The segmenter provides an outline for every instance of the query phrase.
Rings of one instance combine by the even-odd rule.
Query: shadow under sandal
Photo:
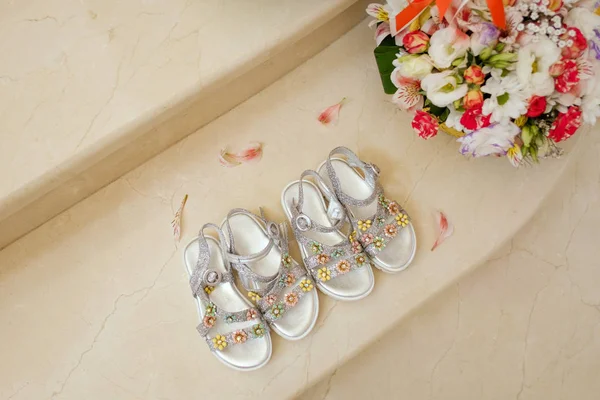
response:
[[[321,179],[315,171],[309,170],[302,173],[300,180],[290,183],[282,192],[282,205],[290,221],[295,237],[299,244],[305,265],[317,283],[317,287],[325,294],[339,300],[357,300],[365,297],[372,291],[374,284],[374,278],[371,264],[362,247],[358,242],[350,242],[346,236],[341,232],[346,220],[345,213],[331,192],[324,186],[322,191],[312,182],[304,180],[305,176],[312,175],[319,183]],[[328,209],[323,196],[327,196],[329,203],[329,215]]]
[[[224,234],[216,225],[207,224],[202,227],[199,237],[189,242],[184,251],[184,263],[190,279],[190,284],[198,309],[201,321],[197,329],[215,356],[226,365],[234,369],[248,371],[262,367],[270,360],[272,348],[268,327],[259,311],[255,308],[242,296],[234,285],[230,262],[230,256]],[[219,233],[219,240],[204,235],[204,230],[209,227],[213,228]]]
[[[362,245],[376,267],[385,272],[394,273],[406,269],[412,261],[416,252],[416,235],[407,212],[395,201],[386,198],[383,188],[378,181],[380,170],[376,165],[361,161],[356,154],[346,147],[337,147],[331,151],[327,160],[319,167],[318,172],[333,189],[337,198],[348,212],[353,229],[351,237]],[[332,157],[337,154],[343,155],[347,158]]]
[[[223,224],[223,230],[228,236],[232,256],[231,260],[233,268],[238,272],[241,283],[248,292],[250,299],[255,302],[273,331],[288,340],[297,340],[306,336],[315,325],[318,314],[318,297],[312,281],[305,269],[296,262],[289,254],[286,223],[280,224],[267,220],[261,210],[261,217],[243,209],[232,209]]]

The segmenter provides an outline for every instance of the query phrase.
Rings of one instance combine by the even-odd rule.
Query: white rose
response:
[[[577,7],[570,10],[567,17],[565,21],[568,26],[573,26],[579,28],[584,36],[589,40],[595,36],[594,29],[597,29],[600,25],[600,16],[588,9],[580,7]]]
[[[433,104],[439,107],[445,107],[457,100],[465,96],[468,90],[468,86],[465,84],[459,84],[458,80],[453,71],[443,71],[445,72],[431,74],[425,77],[421,82],[422,89],[426,91],[427,97]]]
[[[398,74],[401,76],[420,80],[431,73],[433,66],[429,57],[425,55],[406,55],[392,62],[396,67],[392,74]]]
[[[454,60],[464,56],[469,48],[470,44],[470,39],[465,33],[454,27],[447,27],[436,32],[431,36],[430,45],[428,52],[435,65],[440,68],[449,68]]]

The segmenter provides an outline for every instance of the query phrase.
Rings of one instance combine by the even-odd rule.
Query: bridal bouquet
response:
[[[600,115],[600,1],[548,0],[445,0],[414,0],[409,3],[403,0],[389,1],[387,5],[370,4],[366,12],[374,18],[376,44],[375,56],[386,93],[393,94],[392,101],[400,108],[414,113],[412,128],[424,139],[434,137],[440,130],[458,137],[462,154],[474,157],[494,155],[506,157],[515,166],[542,158],[559,156],[561,151],[557,144],[571,137],[583,123],[594,124]]]

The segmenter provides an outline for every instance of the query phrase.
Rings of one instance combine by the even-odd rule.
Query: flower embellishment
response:
[[[323,251],[322,245],[319,243],[314,241],[310,243],[310,250],[315,254],[321,254]]]
[[[204,290],[207,295],[209,295],[214,291],[215,287],[211,286],[206,286],[205,285]]]
[[[330,261],[330,257],[326,254],[320,254],[317,256],[317,260],[319,264],[324,265],[326,264]]]
[[[349,241],[351,242],[355,241],[358,236],[357,232],[355,231],[357,230],[353,230],[351,234],[348,237]]]
[[[233,315],[229,315],[225,317],[225,322],[229,324],[233,323],[234,321],[235,323],[235,317]]]
[[[285,304],[290,307],[292,307],[296,305],[298,301],[299,297],[298,296],[295,292],[291,292],[287,294],[284,297]]]
[[[210,316],[208,315],[203,318],[203,324],[206,328],[210,328],[213,327],[216,321],[216,319],[214,316]]]
[[[287,253],[286,253],[282,255],[282,264],[286,267],[290,267],[292,264],[292,257]]]
[[[216,335],[213,339],[212,337],[213,346],[214,348],[222,351],[226,348],[228,344],[225,336],[221,335]]]
[[[252,326],[252,332],[255,337],[260,338],[264,336],[266,332],[266,330],[263,324],[261,323],[260,323]]]
[[[273,294],[270,294],[264,298],[264,300],[267,304],[272,305],[277,301],[277,296]]]
[[[385,224],[386,219],[383,217],[377,217],[376,222],[378,226],[380,226],[384,224]]]
[[[357,222],[359,230],[363,231],[363,232],[368,230],[371,226],[372,222],[369,218],[368,220],[360,220]]]
[[[233,339],[234,343],[239,344],[245,343],[247,339],[247,333],[244,331],[240,330],[233,332]]]
[[[252,301],[256,303],[257,302],[261,299],[260,295],[258,293],[251,291],[249,293],[248,291],[248,296],[250,299]]]
[[[281,286],[286,287],[288,287],[292,285],[296,280],[295,274],[289,273],[280,278],[280,282]]]
[[[349,262],[346,260],[342,260],[338,262],[336,266],[337,269],[340,273],[344,274],[350,271],[351,266]]]
[[[354,254],[357,254],[361,252],[362,251],[362,247],[360,243],[357,241],[353,241],[352,244],[352,250]]]
[[[386,208],[388,207],[388,201],[383,194],[381,194],[378,196],[378,200],[379,204]]]
[[[284,306],[281,304],[276,304],[272,306],[271,311],[271,313],[275,319],[280,318],[284,314],[285,310]]]
[[[372,243],[374,238],[374,235],[370,233],[366,233],[361,236],[361,239],[364,245],[367,245]]]
[[[381,251],[384,247],[385,249],[385,243],[384,239],[380,237],[376,237],[373,242],[374,247],[378,250]]]
[[[217,308],[215,304],[211,302],[211,303],[208,304],[205,309],[207,315],[209,316],[213,316],[216,314],[217,310]]]
[[[367,261],[365,256],[361,254],[356,256],[355,259],[356,262],[359,267],[363,266],[366,262]]]
[[[396,236],[398,232],[398,230],[397,226],[392,224],[389,224],[385,226],[384,231],[385,236],[389,238],[392,238]]]
[[[397,225],[404,227],[406,227],[408,224],[409,220],[407,215],[403,213],[398,213],[400,214],[396,215],[395,220],[397,221]]]
[[[258,315],[257,311],[254,309],[249,309],[246,314],[246,320],[249,321],[256,319],[257,319]]]
[[[339,258],[343,256],[344,255],[344,251],[341,249],[337,249],[332,252],[332,257],[335,258]]]
[[[323,267],[318,270],[318,278],[322,281],[329,281],[331,278],[331,272],[327,267]]]
[[[392,215],[396,215],[400,213],[401,211],[400,207],[399,206],[395,201],[390,201],[387,207],[388,212]]]
[[[299,286],[302,290],[303,292],[307,292],[311,291],[314,287],[312,281],[309,279],[304,279],[300,282]]]

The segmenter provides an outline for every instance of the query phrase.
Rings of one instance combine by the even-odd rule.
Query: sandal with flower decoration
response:
[[[238,272],[241,283],[248,292],[249,297],[254,301],[273,331],[288,340],[297,340],[306,336],[315,325],[318,314],[318,297],[311,279],[304,268],[297,263],[289,254],[286,223],[279,225],[266,219],[262,211],[260,217],[244,209],[235,209],[230,211],[222,226],[224,232],[229,235],[229,242],[231,253],[235,253],[235,258],[232,262],[232,266]]]
[[[185,267],[190,277],[190,285],[197,304],[201,322],[197,328],[215,356],[226,365],[237,370],[248,371],[257,369],[265,365],[271,357],[272,347],[268,326],[261,313],[244,298],[234,285],[230,261],[233,257],[229,252],[223,232],[214,224],[205,224],[200,231],[199,236],[191,241],[186,247],[183,254]],[[219,240],[204,234],[204,229],[211,227],[219,233]]]
[[[341,231],[347,219],[342,207],[315,171],[309,170],[302,173],[300,180],[291,183],[282,191],[282,205],[291,224],[295,237],[299,244],[305,265],[317,283],[317,287],[324,293],[338,300],[356,300],[366,297],[372,290],[374,286],[374,277],[370,262],[360,243],[354,240],[350,241]],[[310,175],[315,179],[322,189],[304,178]],[[327,197],[329,206],[325,201]]]
[[[353,228],[352,236],[359,241],[375,265],[384,272],[394,273],[399,272],[407,268],[415,256],[417,241],[413,226],[407,213],[397,202],[386,198],[381,184],[377,182],[380,172],[378,167],[373,164],[361,161],[356,154],[346,147],[337,147],[331,151],[328,158],[318,169],[319,173],[334,191],[337,198],[347,211]],[[347,158],[332,157],[337,154],[343,155]]]

